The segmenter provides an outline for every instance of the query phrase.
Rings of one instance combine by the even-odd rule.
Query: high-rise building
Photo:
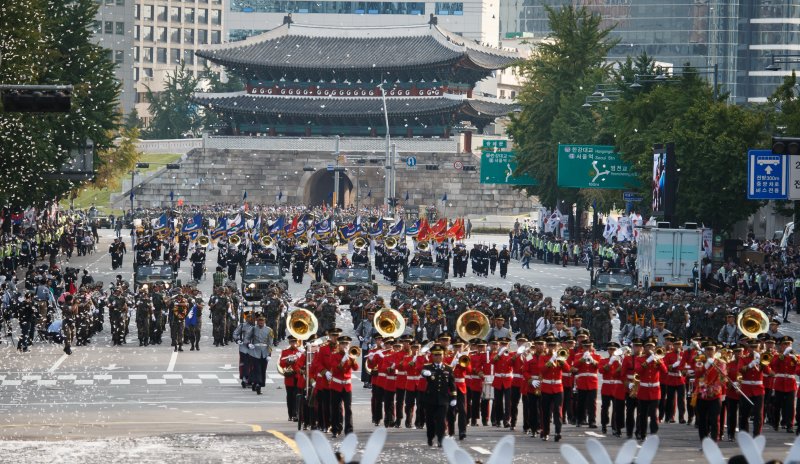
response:
[[[120,110],[123,115],[130,113],[134,107],[136,94],[133,76],[133,54],[134,0],[95,0],[99,7],[93,26],[95,42],[108,50],[109,57],[116,65],[115,76],[121,82]]]
[[[500,6],[500,29],[503,37],[530,36],[533,41],[544,39],[550,32],[546,6],[557,8],[568,5],[584,6],[593,12],[602,15],[604,27],[615,26],[611,36],[620,42],[609,54],[609,61],[616,61],[645,52],[654,59],[677,66],[689,65],[709,70],[716,64],[718,69],[716,77],[722,90],[729,93],[731,102],[763,101],[780,81],[780,75],[789,73],[788,68],[771,72],[764,69],[770,62],[770,53],[789,54],[800,51],[800,1],[796,0],[635,0],[503,0]],[[711,82],[714,78],[709,71],[706,75]]]
[[[146,127],[149,122],[149,114],[147,96],[147,89],[157,92],[163,91],[167,73],[173,73],[182,63],[197,75],[205,69],[206,61],[195,56],[195,50],[210,44],[220,44],[223,40],[223,31],[227,0],[135,0],[133,15],[135,22],[133,33],[133,78],[135,82],[136,98],[136,108]]]

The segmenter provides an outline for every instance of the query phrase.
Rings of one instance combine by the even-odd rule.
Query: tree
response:
[[[93,43],[91,30],[98,7],[93,0],[29,0],[24,2],[4,2],[0,8],[0,49],[3,59],[0,69],[0,82],[18,84],[72,84],[74,88],[71,112],[62,114],[0,113],[0,172],[4,173],[0,186],[0,203],[7,205],[18,206],[39,205],[58,197],[72,189],[76,183],[68,181],[47,181],[43,179],[43,173],[56,171],[67,161],[70,151],[82,146],[90,138],[99,152],[111,146],[113,133],[118,121],[116,110],[120,89],[108,51]],[[95,165],[100,168],[103,162],[96,157]]]
[[[119,174],[132,170],[142,153],[138,151],[136,144],[139,138],[139,129],[135,127],[130,129],[123,127],[120,131],[115,146],[99,153],[99,157],[103,161],[92,184],[95,188],[115,189],[119,187],[118,182]]]
[[[245,90],[245,84],[238,75],[227,74],[228,81],[222,83],[221,76],[221,72],[217,72],[213,70],[206,64],[203,74],[207,80],[207,88],[209,92],[217,93],[236,92]],[[213,111],[204,108],[200,110],[202,115],[203,130],[212,133],[217,133],[223,131],[232,125],[232,116],[224,116]]]
[[[143,138],[150,139],[171,139],[182,138],[186,134],[196,135],[200,132],[201,120],[197,105],[191,101],[193,94],[197,91],[199,82],[192,72],[186,68],[185,63],[181,62],[180,66],[172,73],[166,73],[165,89],[160,92],[154,92],[147,86],[147,95],[150,103],[149,110],[152,116],[150,125],[143,134]]]
[[[140,128],[141,122],[137,111],[134,107],[130,113],[126,116],[124,125],[126,129]]]
[[[560,188],[557,184],[557,148],[559,143],[594,143],[597,121],[593,120],[590,114],[581,111],[584,97],[589,89],[609,76],[610,66],[605,63],[606,55],[617,42],[609,38],[611,28],[601,28],[601,17],[592,14],[585,8],[578,9],[568,6],[557,10],[546,6],[551,32],[550,36],[520,68],[527,82],[518,96],[522,111],[511,118],[509,130],[517,150],[518,171],[533,176],[538,182],[537,186],[527,187],[528,193],[539,197],[540,202],[548,207],[568,206],[570,215],[572,203],[577,203],[580,211],[585,201],[581,199],[578,189]]]

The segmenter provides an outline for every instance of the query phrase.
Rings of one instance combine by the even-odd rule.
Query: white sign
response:
[[[462,170],[464,167],[463,163],[460,161],[455,161],[454,164],[454,168],[457,170]]]

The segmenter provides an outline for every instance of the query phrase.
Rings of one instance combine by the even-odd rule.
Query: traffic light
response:
[[[398,198],[394,197],[390,197],[389,199],[388,197],[388,202],[389,206],[393,207],[398,206]]]
[[[426,164],[425,167],[426,170],[439,170],[439,165],[437,164]]]
[[[142,169],[146,169],[149,168],[150,164],[148,163],[143,163],[139,162],[141,163],[136,163],[136,168]]]
[[[18,88],[6,88],[2,89],[2,103],[4,112],[26,113],[37,113],[54,112],[65,113],[70,111],[71,105],[71,89],[59,88],[52,86],[18,86]]]
[[[778,155],[796,155],[800,154],[800,137],[772,137],[772,153]]]
[[[172,170],[176,170],[180,169],[180,164],[172,163],[166,165],[166,169]]]

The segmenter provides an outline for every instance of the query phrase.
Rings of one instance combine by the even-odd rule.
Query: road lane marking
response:
[[[112,379],[110,383],[112,385],[130,385],[130,379]]]
[[[301,455],[298,447],[295,441],[284,434],[278,431],[274,430],[268,430],[266,431],[279,439],[283,441],[299,456]]]
[[[68,355],[64,354],[49,368],[47,372],[51,373],[55,371],[68,357]]]
[[[94,380],[90,379],[86,380],[76,380],[74,381],[74,385],[92,385],[94,384]]]
[[[42,376],[40,375],[24,375],[22,378],[23,381],[30,381],[37,380],[35,381],[41,380]]]
[[[166,372],[170,372],[174,371],[175,364],[178,356],[178,352],[173,352],[171,356],[169,364]]]
[[[202,384],[202,380],[200,379],[183,379],[182,382],[184,384]]]
[[[491,451],[485,448],[477,446],[472,446],[471,449],[483,455],[491,455]]]
[[[261,426],[259,425],[249,424],[250,427],[252,432],[261,432],[262,430]]]
[[[73,381],[77,379],[77,376],[75,375],[58,375],[57,379],[60,380],[73,380]]]
[[[156,384],[161,385],[165,385],[166,383],[166,379],[147,379],[147,384],[150,385],[154,385]]]
[[[57,380],[38,380],[37,383],[37,385],[44,386],[55,386],[57,382]]]

